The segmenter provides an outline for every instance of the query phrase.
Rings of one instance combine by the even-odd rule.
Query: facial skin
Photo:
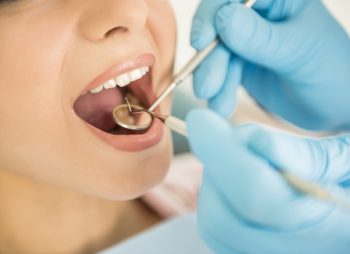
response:
[[[159,144],[144,151],[136,152],[127,152],[118,150],[110,146],[95,136],[73,110],[73,105],[86,85],[111,66],[124,62],[145,53],[154,54],[156,61],[153,71],[153,87],[158,95],[169,83],[172,72],[176,39],[175,22],[169,3],[163,0],[68,0],[24,0],[0,7],[0,114],[1,118],[0,131],[0,170],[33,179],[70,190],[106,199],[125,200],[137,197],[156,184],[164,178],[171,156],[171,145],[170,136],[167,130]],[[162,113],[170,112],[170,99],[162,105]]]

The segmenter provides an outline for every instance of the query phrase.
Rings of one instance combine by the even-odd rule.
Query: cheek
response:
[[[174,59],[176,44],[176,23],[174,14],[169,2],[165,0],[148,0],[147,2],[150,8],[150,13],[149,17],[148,26],[152,34],[158,49],[162,57],[162,63],[160,68],[166,69],[172,71]],[[169,76],[169,73],[166,74]]]
[[[19,18],[0,17],[0,33],[1,37],[0,44],[0,106],[1,124],[0,139],[1,159],[2,167],[16,168],[20,163],[18,158],[32,162],[36,159],[31,156],[45,149],[51,150],[53,145],[61,138],[63,117],[60,94],[60,72],[64,57],[65,47],[70,37],[71,32],[60,17],[55,17],[56,13],[50,13],[50,17],[38,15],[33,16],[24,14]],[[22,168],[31,167],[23,162]]]
[[[10,118],[6,123],[13,121],[20,123],[24,121],[27,124],[35,124],[35,118],[40,121],[41,118],[45,118],[50,114],[50,119],[54,119],[51,113],[60,113],[56,111],[59,107],[60,97],[59,99],[61,68],[66,50],[64,47],[69,39],[70,31],[59,22],[50,22],[44,23],[39,21],[44,18],[39,16],[37,21],[34,19],[26,20],[26,18],[9,21],[0,30],[1,37],[0,44],[0,64],[1,68],[0,73],[1,104],[2,116],[6,116]],[[33,121],[25,121],[31,119]]]
[[[90,194],[104,198],[114,200],[128,200],[136,198],[142,195],[156,185],[160,184],[164,179],[166,177],[172,156],[172,151],[169,136],[163,140],[162,143],[157,147],[147,152],[143,152],[142,156],[132,155],[129,159],[128,157],[120,158],[119,165],[123,165],[125,167],[117,166],[114,171],[110,171],[107,175],[95,178],[93,185],[91,183],[90,187],[97,186],[99,187],[97,189],[89,188],[91,192]],[[105,166],[110,167],[110,164]],[[132,161],[136,163],[129,163]],[[136,161],[135,158],[139,158]]]
[[[169,49],[169,52],[174,50],[176,43],[176,24],[175,15],[169,1],[163,0],[148,0],[150,8],[149,23],[155,34],[158,41],[162,44],[167,45]]]

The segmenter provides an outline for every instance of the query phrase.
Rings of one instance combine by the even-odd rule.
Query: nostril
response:
[[[107,38],[115,34],[119,34],[128,32],[128,28],[127,27],[119,26],[117,27],[116,27],[112,29],[111,29],[105,34],[105,38]]]

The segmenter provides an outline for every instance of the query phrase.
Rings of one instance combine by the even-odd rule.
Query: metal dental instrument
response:
[[[151,124],[154,118],[156,118],[163,122],[166,126],[180,135],[187,136],[186,126],[185,122],[175,117],[162,115],[155,112],[151,112],[148,110],[136,105],[131,105],[127,99],[126,100],[127,104],[120,105],[113,110],[113,117],[115,122],[120,126],[126,129],[137,131],[142,131],[148,128]],[[119,116],[122,111],[124,116]],[[129,112],[128,115],[123,112]]]
[[[193,73],[193,72],[204,59],[216,48],[219,43],[219,39],[216,38],[213,42],[208,45],[205,49],[197,53],[179,72],[173,79],[172,83],[170,85],[148,109],[149,111],[153,112],[165,98],[181,83],[190,75]],[[257,0],[247,0],[244,5],[248,8],[250,8],[255,4]]]
[[[172,82],[167,88],[149,108],[148,110],[150,111],[154,111],[167,96],[181,83],[190,75],[193,73],[193,72],[202,61],[214,50],[219,43],[219,41],[220,40],[216,39],[212,42],[211,42],[209,46],[195,55],[174,77]]]

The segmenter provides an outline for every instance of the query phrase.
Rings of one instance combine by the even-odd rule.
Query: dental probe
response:
[[[172,82],[168,87],[149,108],[148,111],[153,112],[166,97],[181,83],[190,75],[193,73],[193,72],[202,61],[216,48],[219,43],[219,39],[217,38],[212,42],[203,50],[197,53],[174,77]],[[250,8],[255,4],[256,0],[247,0],[244,5],[248,8]]]

